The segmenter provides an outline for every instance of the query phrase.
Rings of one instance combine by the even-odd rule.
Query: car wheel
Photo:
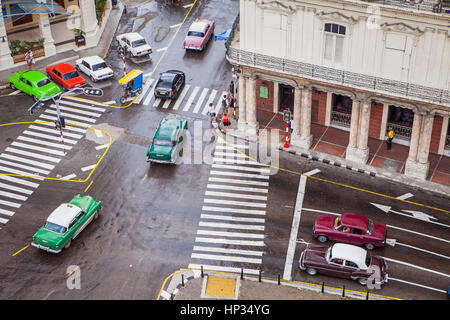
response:
[[[69,248],[71,244],[71,240],[69,240],[64,247],[66,249],[68,249]]]
[[[98,81],[91,75],[90,74],[90,78],[94,83]]]
[[[323,235],[319,235],[317,239],[318,239],[319,242],[324,243],[328,241],[328,238],[327,237]]]
[[[306,271],[309,275],[313,276],[317,274],[317,270],[315,268],[309,267],[306,269]]]
[[[122,96],[120,99],[120,103],[123,105],[127,102],[127,98],[126,98]]]
[[[10,83],[10,87],[12,90],[16,90],[16,88],[14,84],[12,83]]]
[[[368,279],[366,278],[358,278],[357,280],[359,284],[364,285],[362,286],[366,286],[368,281]]]
[[[374,249],[374,245],[370,243],[366,243],[365,245],[364,243],[364,247],[368,250],[369,250],[369,251]]]

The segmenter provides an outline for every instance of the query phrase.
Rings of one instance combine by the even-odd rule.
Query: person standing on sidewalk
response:
[[[389,127],[387,140],[386,141],[387,145],[387,149],[390,150],[391,150],[392,141],[394,137],[394,129],[393,131],[392,127]]]
[[[236,104],[236,100],[233,94],[230,94],[229,107],[228,114],[230,117],[233,116],[233,119],[236,119],[236,114],[235,110]]]
[[[27,65],[27,70],[32,70],[33,60],[33,53],[31,49],[29,50],[28,50],[25,56],[26,61]]]
[[[222,99],[222,113],[224,114],[228,112],[229,100],[228,102],[227,95],[224,95]]]

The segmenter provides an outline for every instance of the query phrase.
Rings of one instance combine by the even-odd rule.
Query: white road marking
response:
[[[188,100],[183,109],[183,111],[188,111],[192,104],[194,99],[197,94],[198,90],[199,92],[200,87],[196,86],[188,99]]]
[[[110,144],[106,144],[98,146],[97,145],[96,150],[98,150],[103,149],[108,147],[109,145]]]
[[[8,219],[0,218],[0,223],[6,224],[9,220]]]
[[[21,136],[17,137],[17,141],[18,140],[39,144],[50,147],[58,148],[67,150],[71,150],[72,148],[73,147],[66,145],[61,144],[63,143],[55,143],[47,142],[45,141],[32,138],[24,137],[25,136]]]
[[[42,178],[38,178],[35,176],[40,176],[39,175],[35,173],[31,173],[23,171],[10,168],[2,166],[0,166],[0,171],[3,171],[8,172],[14,174],[25,176],[34,176],[29,178],[40,180],[45,180]]]
[[[210,108],[209,106],[210,102],[212,104],[214,100],[216,95],[217,95],[217,90],[212,90],[212,91],[206,103],[205,104],[204,108],[201,113],[204,115],[206,115],[208,112]]]
[[[189,264],[188,268],[191,269],[196,269],[200,270],[202,266],[204,270],[219,271],[223,272],[238,273],[242,272],[240,268],[231,267],[227,267],[210,265]],[[243,268],[242,271],[246,274],[258,275],[260,271],[259,270]]]
[[[98,117],[99,117],[103,114],[83,110],[76,108],[66,107],[62,105],[60,105],[59,109],[63,111],[67,111],[81,114],[89,116]],[[56,110],[56,106],[55,104],[51,104],[49,107]]]
[[[34,191],[18,187],[6,184],[0,182],[0,188],[6,189],[7,190],[14,191],[26,194],[31,195]]]
[[[199,110],[202,105],[203,102],[206,97],[207,94],[209,90],[209,88],[204,88],[202,91],[192,112],[196,114]]]
[[[7,206],[16,208],[20,208],[21,206],[22,205],[14,202],[13,202],[2,200],[0,200],[0,204]]]
[[[283,276],[283,280],[291,280],[292,274],[292,268],[295,251],[298,231],[299,226],[300,222],[302,209],[306,186],[307,177],[302,175],[300,179],[297,195],[292,224],[289,243],[286,258],[285,266]]]
[[[91,124],[87,124],[82,122],[76,121],[70,119],[66,119],[66,126],[65,126],[64,130],[68,130],[86,133],[86,129],[78,128],[79,127],[68,126],[67,124],[72,124],[77,125],[82,127],[86,127],[88,128],[92,126]],[[55,116],[49,116],[45,114],[43,114],[39,116],[39,118],[46,119],[53,121],[57,119]],[[48,125],[54,127],[54,123],[48,123],[44,125]]]
[[[1,196],[18,200],[22,201],[26,201],[28,198],[28,197],[20,195],[18,195],[13,193],[0,190],[0,196]]]
[[[260,196],[245,194],[231,193],[225,192],[205,191],[205,196],[227,197],[236,198],[265,201],[267,200],[267,197],[265,196]]]
[[[193,251],[194,251],[217,252],[231,254],[250,255],[257,256],[261,256],[263,255],[263,251],[246,250],[240,249],[232,249],[215,247],[195,246],[194,245]]]
[[[192,253],[190,258],[197,259],[213,260],[226,261],[240,262],[247,263],[260,264],[262,261],[262,259],[252,258],[241,257],[237,256],[221,255],[203,254],[197,253]]]
[[[398,260],[390,258],[385,257],[381,257],[387,261],[404,265],[417,269],[431,273],[432,273],[449,278],[450,278],[450,275],[440,272],[426,268],[422,267],[412,264],[408,263]]]
[[[102,106],[104,105],[100,103],[96,103],[89,101],[87,101],[83,103],[79,103],[71,101],[64,100],[64,98],[68,96],[66,96],[60,101],[60,106],[63,105],[67,105],[74,106],[80,108],[86,109],[103,113],[106,109],[107,108],[95,107],[90,104],[94,104]],[[74,98],[75,99],[79,102],[84,100],[82,100]],[[108,101],[110,102],[105,104],[108,104],[112,102],[110,101]],[[115,101],[111,101],[114,103],[115,103]]]
[[[233,172],[221,171],[211,170],[210,173],[212,175],[232,176],[238,177],[249,178],[266,179],[266,180],[270,178],[270,176],[264,175],[252,174],[248,174],[237,172]]]
[[[145,99],[143,103],[144,105],[148,105],[152,99],[154,95],[154,91],[157,83],[156,81],[155,83],[152,87],[149,93]]]
[[[69,180],[77,176],[75,175],[77,174],[72,174],[65,176],[59,179],[65,180]]]
[[[236,208],[213,207],[210,206],[202,206],[202,211],[224,212],[235,213],[247,214],[260,215],[265,215],[265,211],[263,210],[240,209]]]
[[[182,23],[178,23],[178,24],[173,25],[168,28],[175,28],[180,26],[181,24],[182,26]]]
[[[95,164],[93,165],[92,165],[81,168],[82,171],[87,171],[92,169],[97,165]]]
[[[29,129],[31,129],[36,130],[44,132],[52,133],[59,136],[57,137],[60,138],[60,131],[53,128],[54,129],[51,129],[39,126],[31,125],[30,124]],[[83,135],[76,134],[65,131],[63,134],[65,138],[68,137],[79,139],[83,137]],[[53,127],[55,126],[53,125],[52,125]]]
[[[257,218],[253,218],[239,217],[223,215],[202,214],[201,214],[200,218],[203,219],[222,220],[230,221],[247,222],[260,223],[264,223],[265,221],[265,219]]]
[[[161,101],[161,98],[156,98],[153,104],[153,107],[156,107],[154,108],[158,107]]]
[[[406,194],[396,197],[396,198],[401,200],[405,200],[409,198],[414,196],[414,195],[410,193],[406,193]]]
[[[213,162],[222,162],[230,164],[238,164],[253,165],[258,166],[267,167],[267,165],[257,162],[250,160],[243,160],[235,159],[221,158],[213,157]]]
[[[204,203],[223,204],[241,206],[255,207],[266,208],[266,204],[264,203],[243,202],[237,201],[232,201],[228,200],[224,201],[223,199],[206,199],[205,197],[204,202]]]
[[[241,154],[242,153],[231,152],[227,152],[215,151],[214,154],[214,156],[220,156],[224,158],[232,158],[230,159],[237,158],[247,158],[247,155]]]
[[[183,5],[183,8],[188,8],[192,7],[193,3],[185,5]]]
[[[221,189],[226,190],[243,191],[249,192],[264,193],[268,193],[268,189],[260,188],[255,188],[241,187],[230,185],[223,185],[211,184],[207,184],[207,188],[212,189]]]
[[[213,238],[195,237],[195,242],[213,243],[220,244],[236,245],[249,246],[264,246],[264,241],[259,241],[241,240],[237,240],[221,238]]]
[[[218,115],[222,106],[222,100],[224,95],[228,95],[228,92],[227,91],[223,91],[221,95],[220,96],[215,108],[216,115]]]
[[[17,90],[13,92],[7,95],[16,95],[21,92],[21,90]]]
[[[53,136],[36,132],[27,130],[26,130],[21,134],[26,134],[32,136],[46,139],[61,142],[61,140],[62,140],[60,136]],[[77,140],[74,140],[66,138],[64,133],[64,143],[75,144],[77,143]]]
[[[63,151],[59,151],[51,149],[35,146],[22,143],[14,141],[14,142],[11,143],[12,146],[14,146],[32,150],[37,151],[48,153],[60,156],[65,156],[65,154]]]
[[[0,213],[5,215],[12,216],[13,216],[15,212],[3,209],[0,208]]]
[[[313,170],[312,170],[308,172],[307,172],[303,174],[307,176],[311,176],[313,175],[320,172],[320,171],[319,169],[315,169]]]
[[[112,101],[105,102],[103,103],[109,105],[114,104],[117,102],[114,100],[110,100]]]
[[[0,157],[25,163],[44,168],[51,170],[56,166],[48,164],[36,161],[31,160],[24,158],[18,157],[11,155],[3,153],[4,154],[0,154]]]
[[[189,84],[185,84],[183,89],[180,95],[179,95],[175,104],[173,107],[173,110],[178,110],[179,107],[188,91],[190,87],[190,85]]]
[[[44,160],[56,163],[58,163],[62,160],[57,158],[42,155],[40,154],[24,151],[22,150],[9,147],[7,147],[5,151],[31,157],[36,158],[40,160]]]
[[[396,245],[399,245],[407,247],[420,251],[424,252],[438,256],[439,256],[446,259],[450,259],[450,257],[430,251],[420,248],[416,247],[406,244],[398,242],[396,242]]]
[[[391,281],[391,280],[400,282],[415,286],[421,287],[424,288],[436,291],[443,293],[448,293],[444,290],[438,289],[431,287],[415,283],[399,279],[395,278],[393,278],[389,276],[388,280]]]
[[[162,107],[163,109],[167,109],[172,101],[171,99],[166,99]]]
[[[264,238],[264,234],[245,233],[233,232],[212,231],[210,230],[203,230],[199,229],[201,230],[197,230],[197,234],[200,235],[220,236],[229,237],[248,238],[262,239]]]
[[[92,123],[96,123],[96,119],[94,119],[69,113],[65,112],[60,112],[60,114],[66,118],[80,120]],[[47,113],[57,115],[57,111],[56,110],[52,110],[48,109],[44,112]]]
[[[4,175],[0,175],[0,179],[6,180],[10,182],[14,182],[15,183],[24,185],[29,187],[36,188],[40,185],[39,184],[22,179],[10,176]]]
[[[5,164],[10,166],[15,167],[22,169],[28,170],[32,172],[35,172],[47,175],[51,172],[46,170],[45,170],[29,166],[20,164],[13,162],[0,159],[0,163]]]
[[[94,130],[95,133],[98,138],[101,138],[103,135],[101,131],[99,130]]]
[[[165,51],[169,48],[168,47],[164,47],[162,48],[157,49],[154,51],[159,52]]]
[[[216,164],[212,164],[212,168],[218,168],[223,169],[236,170],[254,172],[258,172],[262,174],[268,174],[270,173],[270,169],[259,168],[242,166],[232,165]]]
[[[256,230],[263,231],[264,231],[264,226],[262,225],[256,225],[238,224],[224,223],[208,222],[200,221],[199,224],[200,227],[224,228],[233,229]]]
[[[154,80],[152,79],[148,79],[145,83],[141,94],[138,96],[134,102],[135,104],[139,104],[143,98],[147,93],[150,88],[151,88],[151,84],[152,84]],[[144,76],[145,78],[145,75]]]
[[[66,94],[61,100],[69,99],[72,100],[89,104],[97,105],[101,106],[105,105],[101,102],[97,102],[93,100],[88,100],[90,101],[83,100],[79,98],[75,97],[67,96]],[[106,110],[105,108],[104,110]]]
[[[210,177],[209,176],[208,181],[215,182],[222,182],[238,184],[250,185],[263,186],[268,186],[268,182],[262,181],[256,181],[246,180],[236,179],[220,178]]]

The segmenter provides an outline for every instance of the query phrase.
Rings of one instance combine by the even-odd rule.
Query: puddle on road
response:
[[[157,34],[154,40],[156,42],[160,42],[165,39],[165,37],[169,34],[170,30],[170,28],[166,27],[160,27],[158,30]]]

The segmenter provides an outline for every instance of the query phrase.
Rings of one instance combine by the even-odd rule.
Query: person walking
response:
[[[27,70],[32,70],[33,60],[33,53],[31,49],[29,49],[26,54],[25,57],[27,65]]]
[[[394,137],[394,131],[392,127],[389,127],[387,140],[386,141],[387,145],[387,149],[390,150],[391,150],[392,141]]]
[[[209,109],[208,113],[210,120],[210,124],[212,124],[212,122],[216,115],[214,105],[213,107],[213,103],[209,103]]]
[[[227,131],[229,126],[230,126],[231,122],[230,124],[229,118],[227,113],[224,113],[222,119],[223,124],[225,132]]]
[[[222,99],[222,113],[224,114],[228,112],[229,100],[228,102],[227,95],[224,95]]]
[[[229,117],[233,116],[233,119],[236,119],[235,106],[236,108],[236,100],[233,94],[230,95],[229,104],[228,115]]]

